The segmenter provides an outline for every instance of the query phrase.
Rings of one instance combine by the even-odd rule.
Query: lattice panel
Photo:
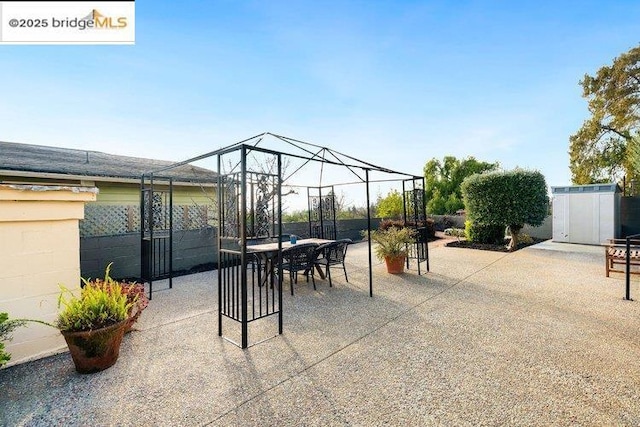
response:
[[[85,207],[85,219],[80,221],[80,237],[103,236],[125,234],[129,232],[128,223],[128,216],[129,206],[120,205],[114,206],[108,206],[87,204]],[[137,212],[137,219],[139,224],[139,212]]]
[[[210,206],[204,205],[184,205],[180,206],[174,206],[173,211],[173,215],[174,229],[181,230],[189,230],[205,228],[209,226],[209,222]]]
[[[80,237],[110,236],[131,233],[140,231],[140,207],[136,205],[106,205],[86,204],[85,209],[85,219],[80,221]],[[173,207],[173,231],[201,229],[209,227],[210,220],[209,215],[213,211],[211,206],[205,205],[179,205]]]

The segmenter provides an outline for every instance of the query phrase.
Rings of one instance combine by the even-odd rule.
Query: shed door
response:
[[[563,195],[557,195],[553,197],[553,212],[552,233],[554,241],[564,242],[568,241],[568,227],[566,226],[566,222],[568,215],[566,211],[568,208],[567,197]]]
[[[585,194],[571,194],[568,201],[570,214],[568,218],[568,242],[572,243],[589,244],[597,244],[599,214],[598,209],[598,195],[593,193],[587,193]]]

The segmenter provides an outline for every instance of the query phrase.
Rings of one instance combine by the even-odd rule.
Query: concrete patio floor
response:
[[[414,270],[399,276],[388,275],[380,263],[374,267],[374,298],[368,296],[366,243],[349,248],[349,283],[338,273],[334,273],[334,288],[319,280],[317,292],[303,281],[297,285],[295,296],[283,293],[284,332],[244,351],[218,337],[215,271],[174,279],[174,289],[157,291],[135,330],[125,338],[118,363],[104,372],[86,376],[76,374],[68,353],[0,370],[0,426],[81,425],[209,425],[216,426],[281,425],[640,425],[640,302],[624,301],[624,276],[604,277],[604,249],[571,245],[559,246],[548,242],[509,254],[436,246],[431,249],[431,272],[419,277]],[[277,331],[272,319],[252,325],[250,342],[273,336]],[[633,279],[632,296],[640,299],[638,278]],[[239,327],[225,322],[225,331],[232,335]]]

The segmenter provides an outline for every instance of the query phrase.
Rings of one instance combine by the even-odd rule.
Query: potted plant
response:
[[[9,319],[7,313],[0,313],[0,366],[6,364],[11,357],[4,349],[4,345],[1,341],[9,341],[13,330],[30,322],[39,323],[59,329],[67,344],[78,373],[89,373],[101,371],[113,365],[117,360],[123,335],[137,319],[149,302],[142,284],[116,281],[110,277],[111,263],[106,268],[105,278],[93,280],[82,279],[84,286],[77,295],[61,285],[62,291],[58,300],[58,306],[61,310],[54,324],[39,320],[29,319]]]
[[[68,346],[77,371],[81,373],[89,373],[101,371],[111,366],[117,361],[120,346],[127,324],[133,303],[129,302],[127,296],[119,285],[115,283],[109,283],[98,286],[86,285],[81,289],[79,297],[64,287],[59,299],[59,305],[63,307],[59,314],[55,325],[61,332]]]
[[[412,229],[404,227],[393,227],[371,231],[371,240],[376,243],[374,251],[377,258],[385,261],[387,267],[387,271],[392,274],[404,273],[404,267],[407,254],[407,244],[414,243],[415,231]]]

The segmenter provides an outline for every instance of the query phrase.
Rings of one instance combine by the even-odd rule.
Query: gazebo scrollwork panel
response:
[[[337,235],[336,218],[335,191],[332,185],[327,187],[308,188],[309,231],[310,238],[319,238],[335,240]]]

